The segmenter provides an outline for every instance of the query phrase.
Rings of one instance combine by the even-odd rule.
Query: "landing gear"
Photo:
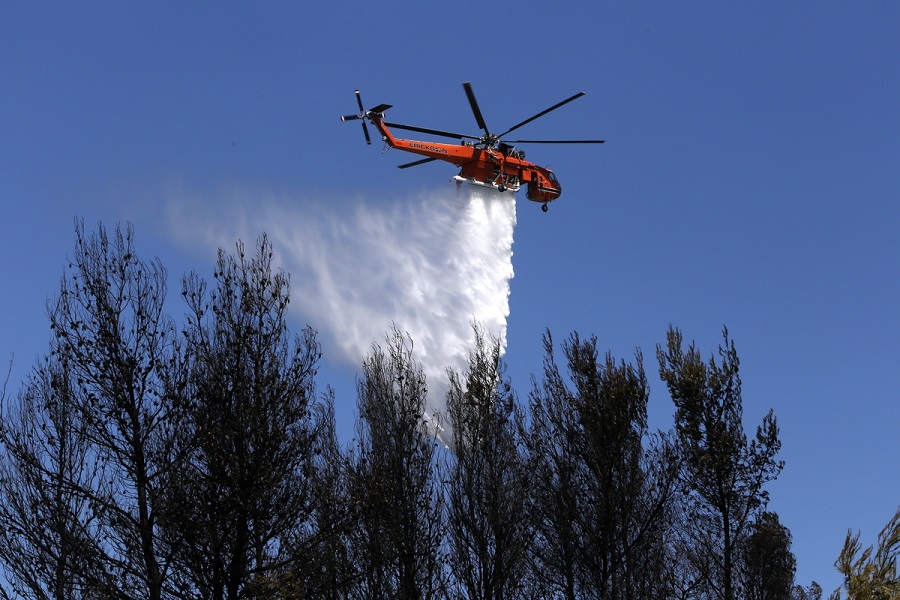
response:
[[[543,212],[547,212],[548,210],[548,206],[545,202],[543,205],[542,203],[541,209]]]
[[[506,191],[507,187],[503,184],[500,184],[498,187],[498,191],[502,193]]]

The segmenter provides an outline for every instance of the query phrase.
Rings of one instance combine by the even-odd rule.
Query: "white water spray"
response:
[[[514,196],[485,189],[466,186],[388,203],[377,199],[353,203],[268,196],[246,191],[231,193],[229,198],[205,201],[194,196],[169,203],[169,225],[182,240],[230,249],[239,238],[249,243],[266,231],[285,270],[291,274],[292,312],[321,332],[326,353],[337,351],[340,359],[358,367],[375,342],[381,344],[392,325],[409,334],[414,342],[414,357],[422,363],[429,385],[428,411],[443,411],[447,386],[446,368],[463,369],[473,341],[473,320],[501,342],[501,350],[505,350],[513,235],[516,218]],[[185,206],[204,207],[205,214],[187,212]]]

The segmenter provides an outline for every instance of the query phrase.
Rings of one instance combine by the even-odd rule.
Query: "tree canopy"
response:
[[[676,408],[672,429],[652,432],[646,420],[650,386],[640,350],[627,361],[602,352],[598,338],[573,332],[558,346],[546,331],[543,368],[523,401],[507,377],[501,345],[475,323],[467,366],[431,388],[408,335],[394,328],[363,357],[356,392],[357,418],[353,440],[339,439],[334,414],[335,393],[317,381],[321,347],[311,326],[291,332],[289,276],[278,269],[273,247],[263,235],[252,249],[219,250],[210,281],[195,272],[181,279],[182,322],[167,315],[167,272],[159,260],[139,257],[131,227],[89,232],[78,222],[74,251],[47,311],[53,338],[16,394],[3,393],[0,432],[0,598],[126,598],[179,599],[304,598],[479,598],[722,599],[819,598],[821,588],[796,586],[790,532],[768,508],[768,485],[781,472],[779,428],[771,410],[749,437],[744,428],[738,353],[726,330],[717,354],[708,360],[673,327],[657,350],[659,373]],[[881,535],[878,549],[863,549],[850,533],[838,564],[849,598],[896,598],[897,515]],[[424,415],[429,389],[447,389],[445,414]]]

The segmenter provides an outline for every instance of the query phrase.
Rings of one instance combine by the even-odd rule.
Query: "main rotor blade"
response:
[[[401,169],[404,169],[415,166],[438,160],[439,159],[431,157],[412,162],[403,164],[397,167]]]
[[[605,143],[605,140],[504,140],[508,143],[526,143],[549,144],[600,144]]]
[[[385,122],[384,124],[389,127],[423,133],[447,137],[457,139],[469,138],[470,139],[480,139],[476,137],[467,135],[427,128],[405,125],[402,124]]]
[[[582,91],[565,100],[517,124],[499,136],[501,138],[505,135],[519,128],[524,125],[529,123],[546,114],[586,94]]]
[[[486,135],[490,133],[486,125],[479,108],[470,82],[465,82],[463,85],[469,102],[477,123],[480,128],[485,131]]]

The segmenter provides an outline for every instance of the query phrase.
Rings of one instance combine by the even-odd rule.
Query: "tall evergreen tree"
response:
[[[443,505],[435,468],[438,443],[423,416],[427,391],[426,379],[421,367],[412,357],[412,342],[395,328],[388,337],[385,350],[376,344],[364,361],[362,378],[358,383],[358,421],[356,447],[352,457],[351,498],[361,511],[354,538],[354,560],[359,573],[354,596],[375,599],[425,600],[439,597],[446,585],[441,550],[443,535]]]
[[[447,408],[454,446],[448,457],[447,497],[449,556],[456,587],[466,598],[492,600],[520,597],[524,589],[527,570],[527,553],[532,537],[530,522],[527,518],[527,500],[532,485],[518,437],[523,428],[523,414],[503,373],[499,341],[494,339],[488,347],[482,330],[475,328],[474,350],[470,353],[467,372],[460,373],[451,372]]]
[[[712,358],[706,363],[694,345],[684,351],[681,331],[670,327],[667,336],[667,345],[657,349],[661,378],[666,383],[676,408],[676,429],[683,458],[682,479],[689,496],[691,517],[686,523],[695,548],[691,555],[697,562],[694,566],[702,579],[707,596],[723,600],[733,600],[740,595],[738,572],[739,548],[749,533],[753,518],[765,509],[768,499],[765,485],[777,477],[784,464],[775,458],[781,446],[775,414],[770,410],[757,428],[755,437],[749,441],[744,431],[739,360],[733,343],[724,330],[724,343],[718,350],[721,363]]]
[[[587,502],[583,516],[585,523],[582,529],[587,541],[585,559],[588,585],[605,598],[638,598],[659,595],[662,579],[657,569],[657,558],[662,549],[661,531],[668,503],[675,490],[675,456],[666,436],[650,437],[647,422],[648,385],[640,352],[636,353],[634,365],[615,360],[609,352],[600,359],[595,336],[584,341],[574,332],[563,346],[574,387],[574,407],[580,426],[581,451],[587,473],[586,482]]]
[[[581,521],[584,493],[584,471],[579,453],[578,422],[567,386],[555,358],[553,341],[548,331],[543,338],[544,352],[543,375],[540,381],[533,377],[530,398],[530,425],[526,438],[528,466],[536,482],[530,501],[529,517],[535,529],[535,538],[530,552],[537,586],[544,596],[573,600],[579,597],[584,568],[583,561]]]
[[[171,541],[160,536],[160,520],[165,518],[166,481],[179,462],[172,453],[173,427],[177,420],[167,381],[174,354],[174,325],[163,311],[166,288],[166,271],[158,260],[143,261],[135,253],[132,228],[117,229],[111,238],[101,224],[96,234],[87,235],[81,222],[76,224],[76,249],[62,278],[58,297],[48,306],[53,338],[51,355],[68,369],[75,409],[101,476],[78,484],[77,493],[86,499],[104,540],[102,561],[117,583],[118,597],[160,599],[171,560]]]
[[[238,243],[235,256],[219,251],[215,273],[216,287],[209,291],[205,281],[195,274],[185,279],[183,293],[190,311],[184,332],[187,381],[184,391],[189,408],[181,427],[188,459],[180,474],[178,493],[169,497],[174,513],[168,526],[185,534],[177,555],[183,589],[194,589],[201,598],[234,600],[259,594],[258,585],[270,571],[280,569],[286,549],[304,536],[312,509],[312,479],[318,430],[322,423],[317,416],[314,379],[320,352],[314,332],[308,328],[292,339],[287,323],[289,284],[287,275],[274,269],[271,243],[263,235],[253,257],[246,256],[243,244]]]
[[[649,435],[646,418],[646,408],[649,395],[640,353],[634,366],[614,359],[609,353],[601,361],[595,337],[583,341],[576,332],[563,344],[571,390],[555,362],[550,334],[545,335],[546,354],[543,383],[532,392],[532,430],[529,441],[532,466],[543,479],[536,492],[536,524],[539,534],[535,548],[536,565],[552,592],[567,598],[594,593],[603,598],[634,598],[660,595],[665,584],[659,559],[664,553],[664,522],[675,487],[677,460],[668,435]]]

